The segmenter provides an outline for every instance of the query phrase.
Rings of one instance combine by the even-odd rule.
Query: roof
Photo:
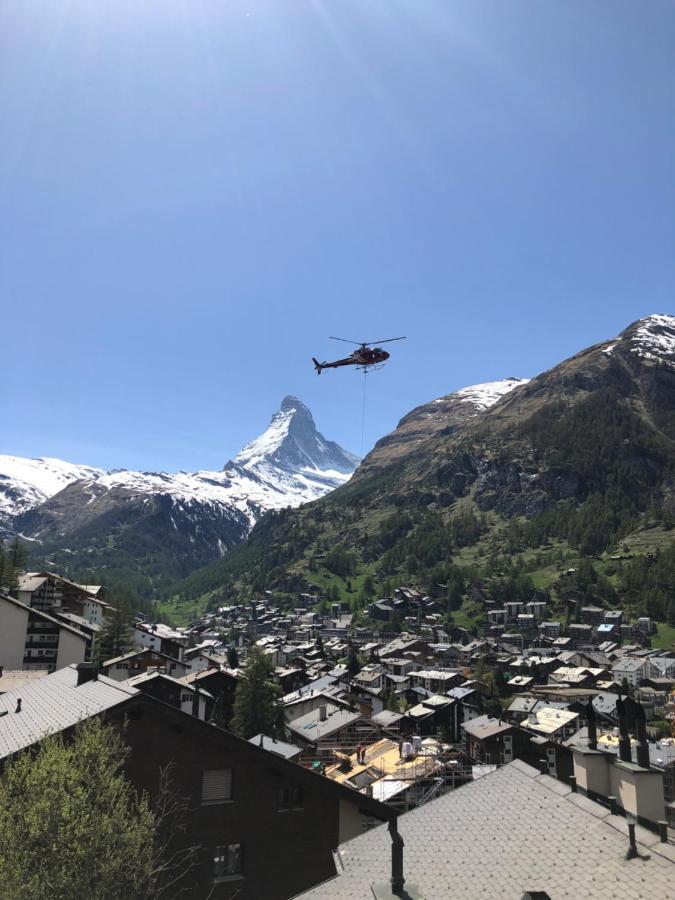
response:
[[[479,740],[488,738],[504,731],[511,730],[513,725],[500,719],[496,719],[487,715],[483,715],[462,723],[460,727],[466,732]]]
[[[18,591],[28,591],[32,592],[38,589],[47,580],[47,576],[43,575],[38,575],[34,573],[26,573],[18,577]]]
[[[392,726],[400,722],[405,716],[401,713],[385,709],[380,712],[372,716],[371,721],[377,725],[384,727]]]
[[[134,657],[146,654],[152,654],[160,656],[172,662],[177,663],[189,669],[189,664],[168,655],[158,650],[148,647],[139,647],[139,648],[128,652],[117,657],[106,660],[102,664],[102,668],[108,668],[119,663],[130,659]]]
[[[125,684],[130,685],[134,687],[139,684],[143,684],[153,680],[158,679],[171,682],[179,687],[193,692],[197,689],[182,679],[178,679],[168,674],[156,671],[147,671],[138,675],[126,679]],[[203,688],[199,688],[199,694],[213,700],[213,695]]]
[[[516,900],[526,891],[546,892],[551,898],[572,900],[582,892],[585,900],[609,900],[613,897],[629,900],[641,896],[656,900],[670,900],[675,872],[671,845],[659,844],[657,836],[638,827],[639,853],[650,858],[625,860],[628,843],[625,820],[579,794],[572,794],[567,786],[517,760],[466,785],[399,817],[398,830],[404,840],[403,869],[408,890],[414,889],[427,900],[502,898]],[[341,874],[301,895],[304,900],[359,900],[372,895],[371,885],[387,882],[391,874],[391,838],[386,827],[380,826],[342,845],[337,853]]]
[[[551,734],[568,725],[579,717],[577,713],[551,706],[543,706],[533,711],[530,717],[522,723],[525,728],[546,734]]]
[[[349,710],[330,704],[325,704],[327,714],[326,719],[322,721],[320,717],[320,707],[288,723],[288,728],[295,734],[302,737],[306,742],[314,742],[330,735],[343,728],[347,727],[361,718],[360,713]]]
[[[135,688],[102,676],[77,686],[78,674],[74,664],[0,696],[0,714],[4,710],[8,714],[0,716],[0,759],[4,758],[26,748],[51,733],[58,732],[73,726],[79,721],[118,706],[139,693]],[[18,698],[22,700],[21,712],[15,712]]]
[[[286,759],[293,759],[303,753],[302,748],[292,744],[272,738],[262,734],[259,734],[249,739],[249,743],[253,744],[271,752]]]
[[[49,670],[7,670],[5,669],[0,677],[0,694],[15,690],[22,687],[28,682],[37,680],[49,674]]]

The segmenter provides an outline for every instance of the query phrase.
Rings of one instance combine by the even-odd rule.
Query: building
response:
[[[133,676],[145,673],[150,670],[168,674],[176,678],[181,678],[188,673],[189,667],[186,663],[155,650],[148,648],[134,650],[122,655],[105,661],[101,667],[101,673],[114,680],[124,681]]]
[[[627,656],[618,660],[612,667],[612,677],[615,682],[620,684],[625,680],[632,687],[637,687],[643,679],[650,678],[657,673],[649,658]]]
[[[364,720],[359,712],[326,702],[321,704],[318,708],[288,722],[288,728],[292,742],[302,747],[305,752],[317,758],[332,756],[343,748],[353,749],[359,742],[364,731],[372,732],[372,726]]]
[[[463,749],[467,756],[477,763],[490,764],[506,764],[514,759],[513,739],[515,728],[511,723],[487,715],[483,715],[462,723],[460,727],[464,735],[463,742]]]
[[[11,596],[0,594],[0,666],[7,669],[44,670],[52,672],[69,664],[83,662],[87,656],[88,644],[86,635],[79,630],[38,609],[29,606]]]
[[[188,684],[169,675],[155,671],[146,672],[129,678],[125,683],[149,695],[189,714],[198,716],[202,720],[207,719],[214,703],[214,697],[206,691],[199,688],[198,682]]]
[[[379,802],[200,719],[187,714],[132,687],[96,674],[87,664],[71,666],[0,697],[0,762],[29,748],[51,733],[68,733],[80,720],[101,715],[111,722],[126,722],[124,738],[131,750],[125,764],[126,775],[138,789],[156,797],[162,767],[173,763],[173,787],[190,802],[185,831],[177,836],[175,847],[197,845],[196,865],[175,888],[183,897],[199,900],[208,896],[214,900],[285,900],[329,878],[334,872],[333,853],[341,843],[359,835],[374,821],[391,821],[397,812]]]
[[[302,895],[302,900],[340,900],[371,897],[378,900],[395,896],[435,900],[487,898],[505,900],[583,898],[587,900],[609,900],[622,894],[627,898],[647,897],[651,900],[670,900],[675,874],[672,845],[659,843],[658,835],[640,830],[636,848],[640,858],[626,860],[629,845],[625,820],[601,805],[574,794],[568,786],[518,760],[399,817],[395,826],[375,828],[341,848],[332,879]],[[392,877],[398,892],[392,894]]]
[[[104,589],[100,586],[82,585],[51,572],[29,572],[20,577],[18,587],[14,593],[16,598],[28,606],[46,612],[57,610],[72,613],[95,625],[103,625],[106,615],[115,610],[104,599]]]

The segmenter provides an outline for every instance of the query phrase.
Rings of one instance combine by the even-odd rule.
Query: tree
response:
[[[239,658],[237,650],[235,645],[229,645],[227,652],[227,659],[228,667],[232,669],[237,669],[239,665]]]
[[[25,570],[26,558],[26,554],[17,537],[16,536],[8,547],[0,542],[0,591],[9,593],[18,589],[19,577]]]
[[[154,808],[146,796],[139,797],[122,772],[127,749],[118,730],[95,717],[78,725],[70,742],[66,743],[60,734],[45,738],[35,752],[25,752],[7,763],[0,781],[0,833],[3,837],[0,858],[0,894],[4,900],[66,900],[82,896],[95,900],[140,900],[162,896],[166,887],[185,874],[190,865],[187,858],[196,848],[173,853],[173,863],[164,862],[172,852],[168,849],[182,814],[176,807],[176,795],[169,789],[167,771],[161,772],[159,797]],[[186,801],[179,803],[184,814]]]
[[[350,644],[347,656],[347,668],[350,676],[353,677],[359,673],[361,669],[361,666],[355,648]]]
[[[280,702],[280,688],[271,682],[274,671],[274,665],[259,647],[253,647],[247,661],[242,675],[237,685],[231,729],[246,740],[260,733],[273,737],[283,738],[285,731],[285,720],[284,709]]]
[[[117,610],[106,616],[98,641],[98,658],[101,663],[126,653],[134,647],[133,631],[129,620],[123,611]]]

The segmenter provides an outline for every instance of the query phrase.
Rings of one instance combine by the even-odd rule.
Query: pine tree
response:
[[[274,665],[259,647],[253,647],[237,686],[234,705],[234,712],[231,724],[232,730],[242,737],[248,739],[261,733],[271,737],[283,738],[285,734],[285,720],[284,709],[280,702],[280,688],[271,682],[274,671]]]
[[[361,666],[355,648],[350,644],[347,657],[347,667],[349,674],[353,677],[359,673],[361,669]]]
[[[232,669],[237,669],[239,665],[239,658],[237,650],[235,645],[229,645],[227,652],[227,659],[228,667]]]
[[[134,648],[133,629],[127,616],[122,610],[117,610],[107,615],[98,639],[98,648],[97,657],[100,664],[110,659],[120,656]]]

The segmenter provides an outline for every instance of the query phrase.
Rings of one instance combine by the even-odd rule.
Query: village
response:
[[[180,784],[187,793],[202,792],[191,833],[210,847],[217,810],[223,814],[233,838],[223,863],[222,845],[203,864],[203,885],[215,878],[224,896],[242,872],[241,848],[246,844],[247,871],[257,854],[269,854],[269,842],[289,841],[274,877],[280,896],[294,896],[333,875],[329,852],[380,823],[417,809],[416,816],[481,785],[486,792],[514,765],[589,799],[639,827],[641,836],[671,860],[675,857],[675,653],[650,648],[650,621],[625,622],[621,611],[582,605],[578,622],[565,629],[548,619],[546,602],[507,602],[502,609],[487,609],[488,633],[477,638],[459,626],[442,627],[436,603],[413,587],[396,589],[393,597],[372,602],[368,615],[385,623],[380,629],[353,626],[346,605],[333,602],[323,614],[316,596],[301,595],[292,609],[279,606],[270,591],[259,602],[223,606],[178,629],[137,616],[131,625],[132,647],[104,659],[97,648],[100,636],[116,615],[102,586],[79,584],[49,571],[22,574],[15,591],[0,597],[0,750],[4,758],[89,716],[130,717],[131,774],[137,786],[152,791],[154,760],[164,755],[176,761]],[[265,659],[283,711],[283,726],[242,740],[229,731],[238,687],[254,654]],[[259,829],[244,805],[230,803],[236,791],[263,790],[268,780],[279,810],[303,812],[302,823],[317,843],[314,868],[292,864],[298,836]],[[323,823],[320,829],[308,814],[314,791]],[[222,767],[223,754],[248,770],[248,780],[234,774],[235,764]],[[255,878],[236,888],[257,897]],[[386,630],[394,613],[402,623],[401,631]],[[187,775],[199,770],[204,774],[197,789]]]

